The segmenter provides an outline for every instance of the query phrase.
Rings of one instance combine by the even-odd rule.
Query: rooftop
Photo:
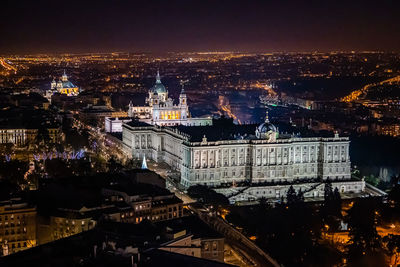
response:
[[[191,142],[201,142],[204,136],[207,138],[207,141],[232,140],[239,139],[247,139],[254,138],[255,130],[258,125],[256,124],[251,124],[239,125],[234,124],[230,125],[223,125],[201,126],[184,126],[182,125],[174,127],[180,131],[189,135]]]
[[[60,267],[81,266],[91,266],[104,267],[113,266],[132,267],[131,255],[135,253],[135,248],[139,248],[141,254],[139,266],[175,266],[173,267],[188,266],[231,266],[226,264],[214,261],[168,252],[157,250],[160,241],[156,241],[157,228],[149,222],[145,221],[138,225],[130,224],[114,223],[100,226],[95,229],[88,231],[29,249],[4,257],[0,257],[0,265],[12,267],[23,266],[38,266],[45,267],[56,266]],[[96,250],[96,256],[92,255],[95,248]]]
[[[122,184],[115,184],[103,187],[106,189],[118,191],[123,192],[130,196],[143,195],[153,196],[170,195],[171,193],[169,190],[161,188],[155,185],[150,184],[138,183],[126,183]]]
[[[147,123],[136,120],[132,120],[132,121],[125,123],[128,125],[134,127],[150,127],[153,126]]]
[[[156,222],[154,224],[160,229],[166,229],[168,228],[175,232],[185,230],[189,233],[193,235],[194,238],[204,238],[206,239],[223,238],[223,236],[203,222],[199,217],[195,216],[186,216],[174,219]]]
[[[211,142],[227,140],[257,140],[256,133],[256,129],[261,125],[256,123],[248,124],[237,124],[233,123],[233,120],[225,118],[221,118],[217,119],[213,119],[213,124],[208,126],[186,126],[182,125],[176,126],[167,126],[166,129],[176,130],[177,133],[182,133],[187,135],[190,142],[202,142],[203,138],[207,137],[207,142]],[[287,140],[293,137],[301,138],[300,137],[308,138],[312,137],[317,138],[333,138],[333,133],[329,131],[317,133],[304,127],[301,128],[295,127],[289,124],[280,122],[274,123],[274,127],[279,133],[279,140]],[[140,121],[134,120],[125,124],[134,127],[152,127],[163,128],[165,127],[156,126]]]
[[[130,120],[132,120],[132,118],[130,117],[106,117],[107,120],[114,121]]]

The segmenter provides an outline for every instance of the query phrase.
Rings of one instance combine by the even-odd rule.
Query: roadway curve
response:
[[[193,207],[194,206],[189,205],[189,208],[197,214],[203,221],[223,235],[227,241],[230,245],[243,251],[246,255],[250,256],[250,260],[257,266],[268,267],[272,266],[279,267],[280,265],[266,253],[261,249],[253,242],[236,229],[234,228],[225,221],[217,216],[211,215],[208,213],[202,212]]]

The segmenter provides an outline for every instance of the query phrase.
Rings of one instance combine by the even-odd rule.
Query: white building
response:
[[[112,133],[118,132],[122,132],[122,123],[126,123],[132,121],[132,118],[130,117],[105,117],[105,132]]]
[[[141,121],[151,124],[163,126],[186,125],[196,126],[203,125],[211,125],[212,121],[211,117],[201,118],[192,118],[190,114],[187,102],[187,97],[183,87],[179,97],[179,103],[175,105],[173,99],[169,98],[168,92],[163,84],[158,71],[157,73],[155,85],[149,90],[148,96],[146,99],[147,106],[133,106],[131,102],[129,105],[128,116],[138,119]]]
[[[243,200],[249,196],[249,191],[256,190],[251,196],[255,198],[278,198],[284,194],[292,183],[313,196],[321,196],[321,183],[329,179],[335,187],[339,188],[342,193],[360,193],[364,191],[365,185],[364,181],[355,181],[351,179],[350,167],[349,146],[350,140],[346,137],[340,137],[336,134],[330,138],[315,137],[303,138],[292,136],[280,136],[275,126],[270,123],[267,116],[266,121],[260,125],[233,125],[193,126],[161,127],[140,122],[132,122],[123,124],[123,144],[124,150],[127,154],[137,158],[147,157],[157,162],[164,162],[181,173],[181,184],[186,187],[198,184],[211,186],[230,197],[231,201]],[[240,187],[242,182],[247,182],[247,186]]]

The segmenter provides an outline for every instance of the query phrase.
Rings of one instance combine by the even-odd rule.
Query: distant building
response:
[[[207,117],[195,118],[191,117],[187,101],[187,97],[183,87],[180,94],[178,104],[174,104],[174,100],[168,97],[168,92],[163,84],[162,84],[159,72],[157,73],[155,86],[151,87],[148,93],[148,97],[146,99],[147,106],[134,106],[130,101],[127,113],[128,117],[111,118],[105,117],[105,128],[106,132],[122,132],[122,123],[126,123],[133,119],[153,125],[164,126],[190,125],[191,126],[212,125],[212,118],[208,116]]]
[[[105,126],[105,119],[106,117],[111,118],[118,118],[122,117],[123,118],[127,117],[127,112],[123,111],[116,111],[107,107],[108,106],[97,106],[89,105],[79,111],[79,119],[83,122],[87,124],[94,125],[101,127]],[[118,124],[122,124],[122,120],[121,123],[115,123],[114,121],[113,125],[109,125],[108,128],[112,130],[113,126],[115,130],[119,127]]]
[[[61,142],[64,136],[61,127],[61,118],[55,116],[51,113],[42,109],[26,108],[10,108],[12,109],[0,110],[0,144],[13,144],[17,146],[24,146],[37,141],[37,136],[41,140],[51,143],[56,143]]]
[[[17,125],[13,126],[14,125],[8,125],[9,128],[4,128],[0,126],[0,144],[13,144],[17,146],[23,146],[36,141],[39,131],[39,129],[35,128],[26,127]],[[46,127],[47,134],[49,138],[49,143],[56,143],[62,140],[63,137],[61,128],[57,125]]]
[[[112,133],[118,132],[122,132],[122,123],[124,123],[132,121],[132,118],[130,117],[114,117],[116,118],[110,117],[105,117],[105,132]]]
[[[38,130],[36,129],[16,129],[13,127],[15,129],[6,129],[4,128],[0,129],[0,143],[3,144],[13,144],[17,146],[22,146],[34,141],[36,138]]]
[[[172,99],[168,97],[168,92],[163,84],[162,84],[159,72],[157,72],[155,85],[149,90],[146,100],[147,106],[133,106],[131,102],[129,105],[128,116],[135,118],[147,123],[162,126],[187,125],[197,126],[200,125],[212,125],[212,120],[210,117],[202,118],[192,118],[190,114],[187,102],[187,97],[183,87],[180,94],[178,104],[174,104]]]
[[[400,136],[400,124],[399,124],[393,123],[395,124],[387,124],[377,125],[375,130],[378,135],[386,135],[396,137]]]
[[[46,90],[45,96],[51,103],[51,97],[54,93],[58,93],[63,95],[72,96],[76,96],[78,95],[80,91],[79,87],[75,86],[73,83],[68,80],[68,77],[64,70],[64,72],[60,80],[56,81],[57,80],[53,79],[50,85],[50,90]]]
[[[12,198],[12,199],[0,202],[0,247],[1,245],[0,255],[7,255],[26,249],[36,246],[37,241],[36,234],[36,208],[29,205],[19,198]]]
[[[58,93],[63,94],[70,96],[75,96],[79,94],[79,88],[73,84],[73,83],[68,80],[68,77],[64,70],[64,73],[61,78],[62,79],[56,82],[53,78],[53,80],[51,84],[51,90],[56,90]]]

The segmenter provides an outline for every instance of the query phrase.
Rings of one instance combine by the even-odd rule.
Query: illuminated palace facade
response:
[[[179,103],[175,105],[173,99],[169,98],[168,92],[163,84],[162,84],[159,72],[157,72],[155,85],[149,90],[146,100],[146,106],[134,106],[130,102],[128,112],[128,116],[150,124],[165,126],[188,125],[196,126],[201,125],[210,125],[212,121],[211,117],[203,118],[192,118],[190,114],[187,102],[187,97],[183,87],[179,96]]]
[[[295,136],[289,136],[279,135],[277,128],[270,123],[267,116],[266,121],[260,125],[233,125],[229,127],[217,125],[216,120],[213,126],[194,126],[160,127],[138,122],[123,123],[123,143],[124,151],[129,155],[136,158],[146,157],[160,163],[166,163],[173,169],[179,172],[181,177],[180,183],[186,188],[198,184],[207,185],[228,196],[231,202],[263,198],[275,199],[285,195],[290,185],[304,192],[306,197],[323,197],[324,181],[328,180],[343,193],[361,193],[365,191],[365,181],[351,180],[349,149],[349,138],[336,135],[330,138],[314,137],[303,138]]]

